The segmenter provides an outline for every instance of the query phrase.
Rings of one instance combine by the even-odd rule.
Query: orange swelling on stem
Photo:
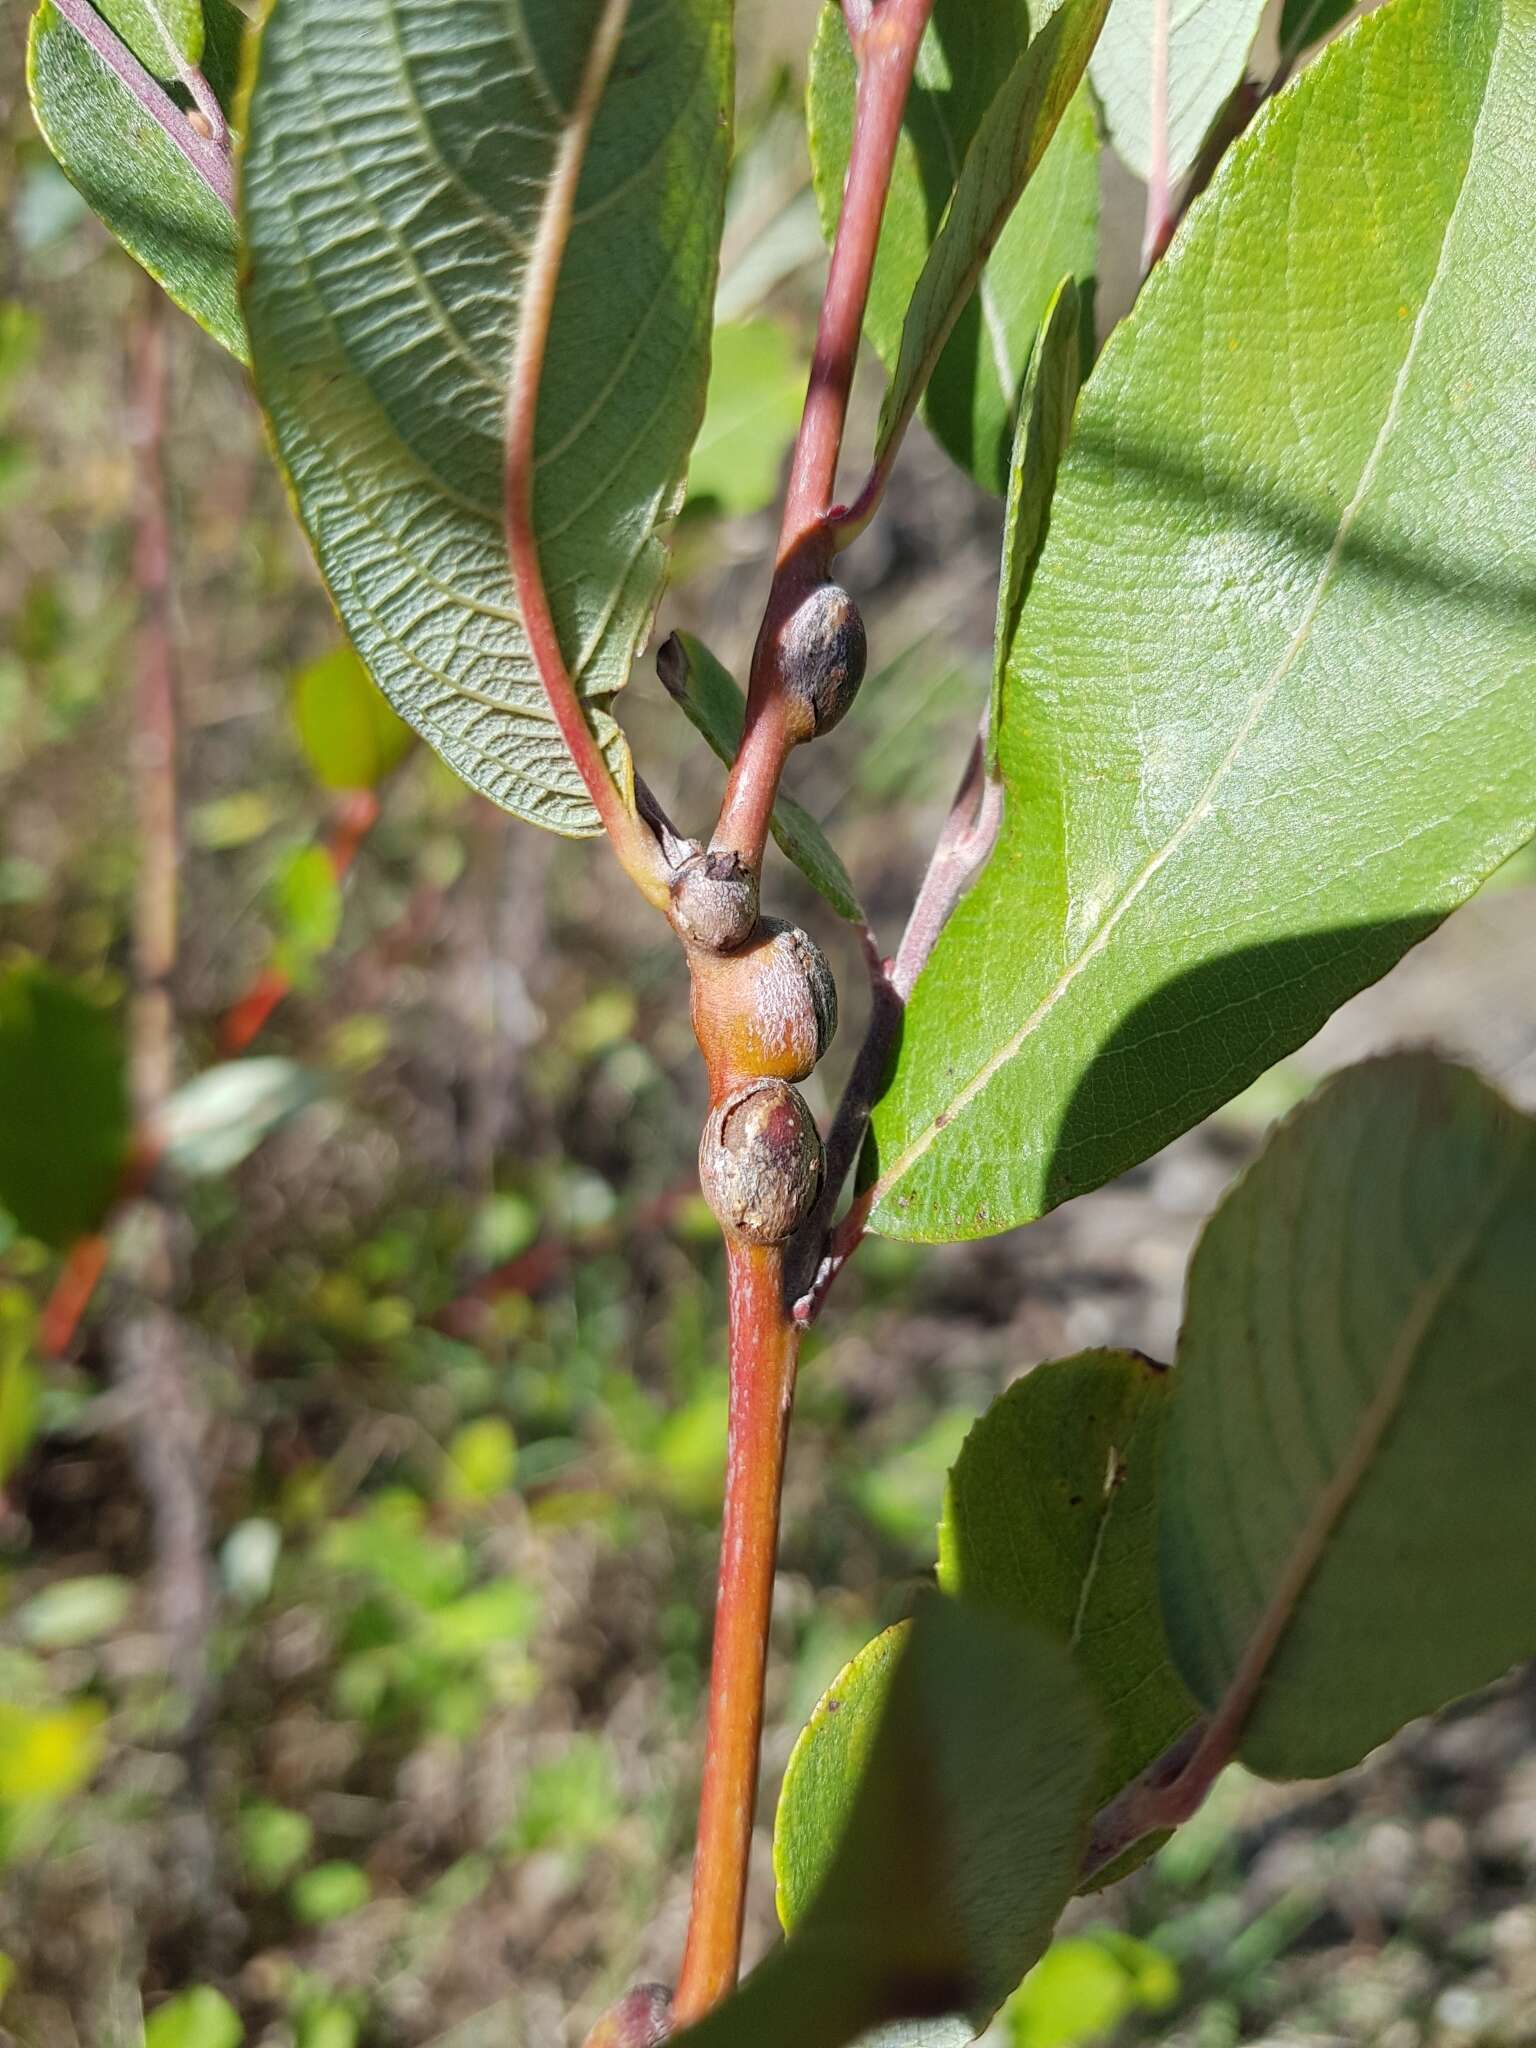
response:
[[[784,1454],[795,1376],[798,1335],[783,1310],[783,1251],[734,1241],[728,1243],[731,1341],[729,1444],[705,1754],[689,1930],[672,2012],[678,2027],[698,2019],[729,1993],[739,1968],[750,1844],[756,1800],[768,1629],[776,1558]]]

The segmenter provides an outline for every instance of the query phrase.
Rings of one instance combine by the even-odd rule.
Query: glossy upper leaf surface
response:
[[[1206,134],[1231,93],[1243,78],[1265,0],[1166,0],[1170,22],[1167,64],[1168,178],[1176,186],[1193,166]],[[1146,179],[1152,166],[1155,115],[1152,96],[1155,20],[1160,0],[1113,0],[1090,64],[1090,74],[1115,151],[1138,176]]]
[[[281,0],[266,21],[250,96],[243,180],[247,311],[256,381],[301,516],[351,640],[393,705],[473,786],[518,815],[563,833],[591,833],[597,820],[547,707],[516,607],[503,536],[504,433],[508,375],[532,244],[612,0],[457,0]],[[648,0],[629,9],[597,99],[557,278],[536,419],[533,515],[542,571],[564,656],[621,785],[629,781],[628,751],[607,709],[648,629],[665,571],[664,527],[676,509],[705,391],[731,108],[730,0]]]
[[[246,344],[236,285],[236,229],[232,213],[161,129],[48,1],[44,0],[32,20],[28,53],[28,84],[34,115],[54,157],[107,227],[178,305],[235,355],[245,358]],[[230,24],[240,18],[225,4],[207,6],[207,46],[202,52],[210,83],[225,103],[230,83],[226,54],[237,37]],[[174,75],[163,56],[156,73]]]
[[[0,1202],[24,1232],[58,1248],[97,1228],[118,1194],[129,1156],[131,1135],[126,1056],[118,1018],[45,969],[23,961],[0,974]]]
[[[1065,272],[1087,284],[1095,271],[1098,205],[1098,143],[1092,109],[1084,92],[1072,103],[996,244],[928,383],[923,417],[948,453],[984,487],[1002,493],[1020,385],[1046,301]],[[919,57],[889,192],[864,324],[867,336],[890,370],[896,366],[907,308],[975,135],[995,95],[1023,56],[1030,35],[1030,11],[1022,0],[978,7],[973,0],[938,0]],[[814,181],[824,232],[829,240],[836,226],[853,131],[855,68],[842,13],[835,0],[824,9],[811,60],[808,112]]]
[[[976,1236],[1024,1222],[1144,1159],[1308,1037],[1344,998],[1382,973],[1536,828],[1536,496],[1529,471],[1536,342],[1528,285],[1536,250],[1536,5],[1526,0],[1393,0],[1330,47],[1237,144],[1085,387],[1008,670],[999,747],[1008,811],[992,862],[950,922],[914,992],[892,1086],[874,1114],[875,1228],[923,1240]]]
[[[1277,1777],[1319,1777],[1348,1767],[1407,1721],[1481,1686],[1536,1650],[1536,1285],[1536,1126],[1469,1072],[1422,1054],[1375,1061],[1340,1075],[1283,1125],[1209,1223],[1193,1261],[1160,1486],[1163,1599],[1173,1651],[1197,1697],[1212,1708],[1255,1658],[1261,1672],[1237,1751],[1250,1768]]]
[[[982,2026],[1043,1950],[1076,1878],[1097,1758],[1095,1711],[1065,1652],[1047,1638],[949,1600],[931,1599],[883,1651],[874,1645],[845,1673],[856,1740],[841,1737],[839,1680],[802,1736],[789,1770],[776,1828],[776,1857],[791,1936],[715,2015],[677,2037],[688,2048],[836,2048],[880,2026],[882,2047],[956,2048]]]
[[[1135,1353],[1099,1351],[1041,1365],[1006,1390],[973,1427],[950,1476],[940,1532],[940,1583],[945,1591],[1045,1629],[1069,1646],[1100,1707],[1108,1738],[1094,1800],[1102,1805],[1167,1748],[1194,1719],[1195,1706],[1172,1665],[1159,1614],[1157,1568],[1157,1475],[1174,1376]]]

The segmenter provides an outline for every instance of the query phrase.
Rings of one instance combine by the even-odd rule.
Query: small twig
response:
[[[1201,1721],[1111,1800],[1094,1819],[1080,1871],[1083,1884],[1102,1872],[1147,1835],[1179,1826],[1197,1810],[1232,1751],[1211,1743],[1212,1724]]]
[[[1142,274],[1151,270],[1166,248],[1177,220],[1171,202],[1169,175],[1169,68],[1171,29],[1171,0],[1153,0],[1149,116],[1150,146],[1142,252]]]
[[[227,1058],[244,1052],[264,1028],[274,1011],[292,990],[292,976],[274,964],[263,968],[223,1017],[218,1034],[220,1052]],[[363,842],[379,820],[381,806],[379,797],[371,788],[343,792],[337,802],[323,848],[335,881],[339,886],[349,874]]]
[[[234,174],[222,112],[212,101],[219,120],[216,128],[200,97],[196,103],[213,131],[205,136],[164,90],[88,0],[52,0],[58,13],[83,39],[101,63],[109,69],[232,216],[235,210]]]
[[[793,1312],[797,1325],[808,1326],[822,1310],[831,1286],[865,1235],[873,1191],[857,1196],[840,1224],[830,1227],[844,1180],[861,1150],[868,1123],[899,1041],[904,1008],[948,918],[992,853],[1003,816],[1003,784],[985,772],[985,733],[977,736],[912,909],[895,959],[876,984],[869,1026],[828,1140],[828,1171],[821,1201],[809,1222],[816,1227],[814,1265],[804,1249],[792,1268],[796,1284]]]
[[[509,382],[504,483],[507,548],[523,626],[554,720],[619,861],[644,896],[658,908],[667,907],[671,872],[656,839],[618,785],[595,737],[563,653],[545,585],[534,522],[533,491],[538,401],[559,273],[567,243],[581,171],[595,118],[617,53],[628,11],[628,0],[607,0],[592,40],[574,106],[566,122],[522,286],[522,314]]]

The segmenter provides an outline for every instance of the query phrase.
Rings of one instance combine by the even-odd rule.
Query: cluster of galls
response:
[[[806,932],[760,913],[757,876],[732,854],[708,852],[687,861],[673,885],[671,920],[687,946],[693,985],[693,1023],[711,1077],[711,1105],[700,1147],[700,1178],[705,1197],[727,1234],[756,1245],[782,1245],[812,1208],[820,1192],[824,1169],[823,1146],[810,1110],[794,1084],[807,1078],[826,1051],[838,1023],[836,988],[826,960]],[[837,586],[826,582],[810,591],[780,630],[778,653],[796,741],[830,730],[847,711],[866,666],[864,628],[852,599]]]

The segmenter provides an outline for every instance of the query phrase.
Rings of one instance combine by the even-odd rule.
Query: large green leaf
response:
[[[689,461],[688,494],[690,511],[698,506],[738,515],[761,510],[774,500],[787,453],[801,414],[806,382],[806,367],[789,331],[776,319],[758,318],[716,325],[713,336],[712,357],[704,418]]]
[[[1161,1549],[1165,1610],[1174,1652],[1197,1697],[1214,1709],[1235,1684],[1248,1698],[1237,1752],[1252,1769],[1274,1776],[1321,1776],[1348,1767],[1405,1722],[1487,1682],[1536,1649],[1536,1127],[1470,1073],[1422,1054],[1376,1061],[1338,1077],[1283,1125],[1212,1219],[1195,1254],[1161,1478]]]
[[[1040,1366],[1009,1388],[975,1424],[950,1475],[940,1536],[940,1583],[946,1591],[1045,1629],[1068,1645],[1099,1704],[1109,1737],[1094,1798],[1102,1805],[1174,1741],[1193,1720],[1196,1709],[1171,1663],[1158,1608],[1156,1520],[1158,1464],[1174,1376],[1135,1353],[1101,1350]]]
[[[118,1192],[129,1155],[131,1131],[125,1054],[117,1018],[41,967],[24,962],[0,973],[0,1204],[24,1231],[59,1249],[98,1227]]]
[[[1193,166],[1207,132],[1243,75],[1264,7],[1264,0],[1113,0],[1090,64],[1090,76],[1104,113],[1106,128],[1119,156],[1142,179],[1151,169],[1154,136],[1153,75],[1154,23],[1159,4],[1167,5],[1170,23],[1167,63],[1168,178],[1177,185]]]
[[[1088,285],[1097,264],[1098,146],[1092,107],[1082,91],[1066,113],[996,244],[935,366],[924,400],[924,417],[946,451],[983,486],[999,493],[1005,488],[1012,423],[1024,370],[1048,298],[1064,272]],[[992,100],[1016,72],[1029,42],[1030,14],[1024,0],[977,7],[974,0],[938,0],[919,55],[888,197],[864,325],[869,339],[892,371],[897,363],[907,309],[965,161]],[[811,59],[808,112],[814,181],[824,231],[830,239],[836,225],[853,131],[855,68],[841,8],[832,0],[824,10]]]
[[[32,20],[28,53],[28,84],[34,115],[47,143],[65,172],[118,240],[181,307],[236,356],[245,357],[246,347],[236,288],[236,232],[232,210],[198,167],[214,149],[190,129],[183,114],[150,83],[162,103],[163,123],[156,121],[48,0],[43,0]],[[208,5],[208,78],[224,102],[229,83],[223,55],[233,40],[228,5]]]
[[[947,926],[911,1000],[893,1084],[874,1115],[875,1228],[924,1240],[977,1236],[1025,1221],[1148,1156],[1308,1037],[1343,999],[1382,973],[1536,828],[1536,499],[1529,464],[1536,344],[1528,283],[1536,253],[1536,3],[1521,0],[1395,0],[1329,48],[1237,144],[1085,388],[1009,669],[999,750],[1008,808],[995,857]]]
[[[97,0],[98,9],[146,66],[158,77],[176,77],[180,63],[196,65],[202,56],[205,31],[201,0]]]
[[[983,2025],[1043,1950],[1076,1878],[1099,1746],[1093,1707],[1065,1653],[1048,1639],[949,1600],[925,1602],[914,1624],[870,1647],[831,1689],[796,1746],[780,1803],[775,1852],[790,1937],[715,2015],[677,2038],[691,2048],[837,2048],[880,2025],[883,2047],[956,2048]]]
[[[715,655],[692,634],[674,633],[658,652],[658,673],[668,691],[719,758],[729,766],[738,752],[745,723],[745,700],[739,685]],[[857,924],[864,923],[864,914],[841,859],[814,818],[792,798],[780,793],[776,798],[770,822],[775,841],[785,855],[842,918]]]
[[[518,815],[567,834],[597,830],[597,819],[551,716],[517,612],[503,538],[503,435],[509,361],[522,310],[525,268],[570,128],[570,114],[616,0],[325,0],[280,0],[263,30],[249,105],[242,191],[249,274],[244,293],[256,380],[300,514],[351,639],[395,708],[475,787]],[[628,750],[607,709],[648,629],[666,568],[662,531],[674,510],[704,398],[731,110],[730,0],[646,0],[629,10],[596,108],[559,268],[537,412],[534,517],[545,583],[564,655],[620,783],[630,781]]]

